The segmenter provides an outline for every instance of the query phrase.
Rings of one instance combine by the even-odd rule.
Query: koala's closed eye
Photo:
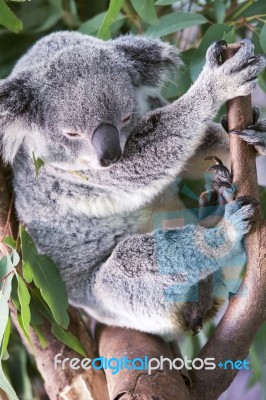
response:
[[[128,124],[131,120],[132,115],[129,113],[125,115],[124,115],[121,120],[121,124],[124,125]]]
[[[64,132],[64,135],[68,137],[69,138],[74,138],[74,139],[78,138],[82,138],[83,136],[83,134],[79,132],[74,132],[68,131],[70,132]]]

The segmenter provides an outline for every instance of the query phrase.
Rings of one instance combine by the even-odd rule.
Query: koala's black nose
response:
[[[92,139],[92,144],[96,152],[97,158],[101,166],[107,167],[116,162],[121,158],[122,152],[120,144],[119,132],[116,127],[110,124],[102,124],[94,131]]]

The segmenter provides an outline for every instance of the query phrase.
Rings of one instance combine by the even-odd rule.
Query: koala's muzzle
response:
[[[107,167],[116,162],[121,158],[122,152],[120,144],[119,131],[113,125],[109,124],[102,124],[95,130],[92,139],[92,144],[96,152],[97,158],[101,166]]]

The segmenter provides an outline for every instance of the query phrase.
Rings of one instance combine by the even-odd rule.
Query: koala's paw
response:
[[[240,239],[246,234],[248,233],[252,226],[253,218],[255,210],[259,203],[254,199],[247,197],[243,196],[229,203],[225,206],[225,210],[224,219],[226,225],[230,224],[227,229],[233,230],[237,237]]]
[[[228,169],[219,158],[215,156],[205,158],[205,160],[209,160],[214,162],[215,164],[208,168],[208,171],[214,172],[214,178],[213,187],[214,191],[218,193],[219,206],[230,202],[234,200],[235,194],[235,188],[232,182],[232,177],[230,172]]]
[[[258,122],[254,120],[253,125],[247,127],[245,130],[241,131],[232,130],[230,133],[236,134],[250,145],[256,146],[255,147],[259,154],[264,155],[266,155],[266,120],[262,120]]]
[[[206,65],[209,69],[213,80],[212,84],[215,88],[217,97],[224,101],[240,96],[245,96],[251,93],[255,87],[257,82],[257,76],[266,66],[266,55],[254,55],[254,45],[250,39],[246,39],[241,42],[241,47],[237,53],[231,58],[222,63],[221,62],[221,55],[227,43],[223,41],[216,42],[208,49],[206,57],[207,60]]]

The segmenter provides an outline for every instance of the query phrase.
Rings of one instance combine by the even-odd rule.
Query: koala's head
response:
[[[22,147],[32,156],[33,152],[46,163],[65,169],[85,170],[91,168],[106,168],[117,162],[121,157],[128,138],[143,115],[153,108],[152,104],[163,105],[163,100],[160,91],[164,83],[179,62],[177,49],[158,40],[152,40],[141,37],[127,36],[105,42],[78,34],[60,33],[51,35],[53,43],[65,36],[76,35],[79,40],[59,46],[58,51],[49,50],[49,37],[35,45],[35,51],[29,52],[23,60],[23,68],[18,64],[13,73],[6,79],[0,82],[0,135],[4,160],[12,163],[18,150]],[[42,42],[47,51],[43,53]]]

